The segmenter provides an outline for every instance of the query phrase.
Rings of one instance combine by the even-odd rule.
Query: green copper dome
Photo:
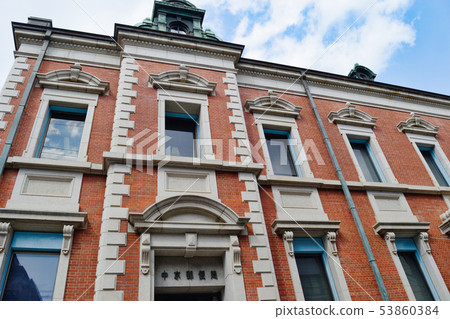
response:
[[[221,39],[215,35],[215,33],[209,29],[204,30],[202,25],[205,13],[205,10],[199,9],[194,5],[188,1],[184,0],[164,0],[162,1],[155,1],[154,4],[152,17],[147,17],[141,22],[134,25],[137,27],[154,30],[169,32],[186,35],[212,40],[221,41]]]

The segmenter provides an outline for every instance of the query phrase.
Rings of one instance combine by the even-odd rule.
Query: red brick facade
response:
[[[168,161],[163,167],[187,168],[191,170],[214,170],[218,201],[230,209],[239,217],[245,218],[252,208],[243,197],[249,183],[242,181],[240,173],[251,172],[259,183],[259,199],[270,255],[268,261],[272,263],[276,282],[274,287],[281,301],[293,301],[297,299],[283,236],[275,233],[272,226],[279,213],[274,198],[273,186],[317,188],[324,212],[330,221],[340,221],[336,242],[338,255],[352,301],[381,300],[381,296],[356,227],[310,104],[304,92],[286,93],[269,80],[267,86],[278,93],[278,97],[302,108],[300,115],[295,121],[307,156],[313,182],[300,179],[272,184],[260,178],[267,176],[263,148],[254,148],[251,153],[256,169],[238,165],[242,159],[233,152],[238,143],[234,137],[235,125],[229,122],[236,112],[227,107],[230,102],[229,88],[224,79],[231,73],[237,74],[238,94],[250,145],[257,145],[261,137],[255,122],[258,116],[243,109],[247,101],[266,96],[268,90],[240,82],[241,66],[246,61],[236,62],[234,71],[224,68],[180,61],[171,63],[149,56],[142,60],[137,54],[133,61],[138,68],[132,72],[137,81],[129,90],[135,93],[129,104],[137,108],[128,115],[134,126],[128,130],[128,138],[132,138],[147,130],[151,134],[157,132],[159,111],[158,89],[149,85],[149,75],[178,70],[181,63],[190,66],[189,72],[217,84],[213,93],[207,97],[211,139],[221,141],[221,145],[214,145],[215,160],[220,164],[185,165]],[[41,74],[68,69],[75,63],[81,63],[83,71],[109,83],[109,92],[98,96],[88,144],[87,162],[101,166],[95,170],[77,169],[83,173],[78,212],[87,212],[86,226],[75,230],[65,288],[64,300],[93,300],[97,292],[96,283],[100,278],[99,267],[101,260],[99,253],[106,220],[109,170],[112,164],[131,165],[104,153],[111,151],[111,140],[115,133],[119,100],[124,70],[120,70],[122,58],[117,57],[118,65],[109,67],[84,61],[56,62],[54,56],[45,58],[37,73]],[[397,129],[397,124],[410,118],[408,110],[404,109],[375,106],[362,97],[356,108],[378,119],[373,132],[388,164],[399,184],[411,186],[396,189],[379,184],[377,190],[383,192],[398,192],[404,195],[411,212],[419,222],[430,223],[428,233],[432,256],[446,287],[450,287],[449,240],[439,227],[443,222],[439,216],[449,209],[444,199],[450,196],[450,188],[436,186],[418,154],[406,134]],[[390,299],[395,300],[409,300],[408,296],[385,239],[373,231],[378,219],[366,192],[376,189],[362,185],[352,158],[337,125],[328,120],[328,115],[346,107],[346,100],[339,98],[314,97],[315,102],[346,180],[352,184],[351,193]],[[129,188],[129,193],[121,195],[120,204],[110,206],[126,209],[128,213],[145,213],[148,208],[158,204],[157,197],[161,196],[158,175],[162,173],[156,162],[147,161],[139,168],[135,161],[129,173],[125,173],[123,182],[119,184]],[[141,253],[140,234],[126,218],[120,218],[120,227],[115,234],[125,234],[126,244],[119,244],[118,259],[126,262],[124,272],[115,274],[117,279],[113,291],[123,291],[123,300],[139,300],[139,288],[141,277]],[[251,237],[259,234],[254,223],[248,222],[243,232],[239,234],[240,259],[246,300],[261,300],[260,289],[265,285],[261,273],[255,271],[254,266],[260,257]],[[41,97],[45,89],[35,85],[32,89],[9,156],[21,158],[27,148],[41,103]],[[13,191],[19,171],[25,169],[61,170],[48,164],[36,163],[31,160],[25,164],[7,165],[0,178],[0,218],[11,210],[7,203],[14,195]],[[449,110],[450,97],[437,96],[437,111],[434,116],[426,111],[421,118],[439,127],[439,133],[435,139],[448,159],[450,155],[450,118],[441,114]],[[28,57],[29,69],[21,73],[26,80],[15,88],[21,93],[9,103],[14,106],[14,111],[3,118],[8,124],[6,130],[0,131],[0,149],[2,149],[36,60]],[[158,153],[154,144],[149,144],[139,151],[141,155],[154,156]],[[429,96],[415,91],[418,105]],[[395,93],[393,88],[381,98],[389,100]],[[378,89],[376,85],[365,83],[366,89]],[[266,73],[260,72],[251,76],[266,78]],[[63,170],[77,172],[75,168],[69,167]],[[216,45],[208,42],[209,50]],[[317,73],[325,80],[328,75]],[[129,152],[136,152],[136,148],[129,148]],[[277,73],[274,67],[270,72]],[[354,79],[355,84],[363,85]]]

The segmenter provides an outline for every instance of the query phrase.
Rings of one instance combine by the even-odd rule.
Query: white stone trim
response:
[[[437,181],[427,162],[425,160],[422,154],[419,149],[419,147],[427,147],[432,148],[441,165],[442,165],[448,176],[450,176],[450,163],[436,138],[433,136],[422,135],[410,133],[405,133],[413,146],[415,150],[422,162],[430,177],[436,187],[441,187]]]
[[[65,225],[63,228],[63,240],[59,260],[56,276],[54,289],[53,296],[53,301],[63,301],[64,297],[66,284],[69,265],[71,251],[74,233],[74,227],[71,225]]]
[[[261,287],[257,287],[258,299],[263,300],[279,301],[280,299],[270,246],[268,239],[268,235],[265,222],[264,214],[262,208],[258,186],[255,175],[248,173],[239,173],[239,180],[244,183],[245,181],[246,191],[242,193],[242,201],[249,203],[250,212],[245,215],[250,218],[249,224],[252,225],[254,235],[249,236],[250,248],[256,248],[258,259],[253,261],[253,265],[254,273],[261,275],[263,286]]]
[[[186,195],[181,197],[174,197],[154,204],[142,214],[130,214],[130,221],[134,230],[141,234],[140,251],[139,294],[139,300],[154,300],[155,292],[155,258],[166,255],[169,250],[171,256],[178,256],[188,258],[199,256],[224,256],[224,262],[225,284],[223,296],[224,300],[246,300],[245,289],[241,267],[239,242],[237,235],[242,232],[248,219],[239,217],[227,207],[210,199]],[[220,226],[220,231],[216,232],[204,228],[208,224],[216,224]],[[186,223],[180,228],[172,226],[177,222],[187,221],[195,227],[190,228],[186,227]],[[168,223],[162,229],[157,226],[159,220],[166,220],[166,216]],[[193,211],[192,207],[197,207],[197,211]],[[235,228],[240,230],[236,233]]]
[[[157,154],[164,156],[165,154],[165,115],[168,107],[167,103],[173,103],[179,112],[191,115],[198,115],[199,134],[197,141],[200,152],[200,156],[197,157],[201,159],[213,160],[215,157],[213,150],[209,117],[209,106],[208,97],[206,94],[202,94],[178,91],[171,90],[157,89],[158,109],[158,137],[159,135],[158,143]]]
[[[341,109],[337,112],[330,112],[328,116],[328,120],[332,123],[337,124],[343,124],[366,127],[374,128],[376,123],[377,119],[366,113],[360,110],[357,110],[355,105],[350,103],[346,103],[346,108]]]
[[[158,178],[157,182],[158,190],[156,201],[158,202],[162,200],[176,195],[189,194],[194,194],[213,199],[219,201],[215,170],[202,170],[182,168],[166,167],[162,167],[158,169]],[[176,189],[169,186],[175,184],[181,187]],[[196,185],[202,185],[203,189],[196,187]],[[178,178],[180,183],[176,183]]]
[[[77,161],[87,162],[88,158],[87,153],[89,141],[93,120],[95,108],[97,106],[98,98],[98,94],[84,93],[51,89],[45,88],[41,96],[41,101],[26,149],[22,156],[30,158],[35,157],[36,152],[39,145],[39,141],[44,133],[44,129],[50,107],[53,104],[64,107],[79,108],[87,109],[86,117],[84,122],[84,126],[79,149]]]
[[[79,212],[79,200],[83,175],[82,173],[48,170],[20,169],[18,173],[11,197],[6,204],[6,209],[37,211],[70,212]],[[54,195],[43,193],[36,193],[24,192],[30,178],[38,182],[40,181],[44,184],[54,181],[57,183],[67,183],[67,194]]]
[[[450,209],[444,213],[440,215],[441,221],[442,219],[442,223],[439,227],[442,233],[448,235],[449,237],[450,233]]]
[[[356,169],[361,182],[367,182],[357,160],[355,156],[349,140],[351,138],[359,139],[363,139],[367,140],[384,177],[387,183],[394,183],[399,184],[389,165],[376,138],[375,134],[371,128],[356,126],[351,126],[342,124],[338,124],[338,128],[343,138]]]
[[[253,163],[253,159],[244,116],[236,75],[233,73],[227,72],[225,77],[223,79],[223,83],[227,85],[228,90],[225,90],[225,95],[229,97],[230,100],[227,104],[227,109],[232,109],[232,116],[229,117],[229,123],[234,126],[234,130],[232,132],[232,137],[235,141],[234,156],[230,161],[242,162],[247,165]]]
[[[255,117],[255,123],[257,127],[260,139],[260,144],[262,148],[265,162],[266,164],[266,174],[269,176],[274,176],[274,174],[266,141],[264,132],[264,128],[288,131],[290,135],[289,143],[293,150],[293,159],[297,170],[300,169],[301,177],[312,178],[314,177],[309,165],[307,156],[303,146],[299,131],[298,126],[294,118],[289,118],[264,114],[262,115],[257,114]]]
[[[415,223],[419,221],[413,213],[409,206],[407,201],[403,193],[385,192],[379,192],[367,191],[367,195],[374,211],[377,222],[389,223],[390,222],[394,223],[403,222]]]
[[[399,91],[394,89],[377,87],[365,84],[353,83],[347,81],[330,79],[329,77],[308,75],[308,84],[314,98],[346,103],[349,102],[358,105],[390,110],[399,111],[407,113],[414,112],[430,116],[435,116],[443,118],[450,119],[449,112],[450,103],[442,97],[430,96],[424,96],[419,93],[412,93]],[[247,64],[241,63],[238,65],[239,71],[238,76],[239,86],[261,90],[280,90],[287,93],[302,96],[307,96],[301,84],[295,83],[295,80],[301,76],[301,72],[286,71],[277,69],[256,66],[253,64]]]
[[[257,118],[262,114],[299,118],[300,116],[300,112],[302,108],[300,106],[296,106],[290,102],[281,98],[273,91],[269,91],[267,96],[260,97],[254,100],[247,100],[244,107],[246,111],[256,114],[258,114],[254,116]]]
[[[274,201],[276,205],[277,215],[277,219],[301,221],[329,221],[327,214],[324,211],[318,192],[316,188],[283,187],[272,186]],[[296,201],[295,206],[286,203],[287,198],[283,196],[296,196]]]
[[[28,59],[24,57],[17,57],[14,63],[2,89],[0,93],[0,130],[6,130],[8,122],[2,120],[7,112],[9,114],[13,112],[14,107],[11,103],[11,98],[18,98],[20,94],[20,90],[16,90],[18,84],[23,84],[25,80],[21,73],[25,70],[29,70],[31,64],[27,64]]]
[[[129,129],[134,130],[135,121],[130,121],[130,114],[136,112],[136,106],[131,104],[131,99],[137,97],[137,91],[133,89],[133,85],[138,83],[138,79],[134,73],[139,71],[139,64],[138,66],[133,58],[123,58],[121,68],[116,103],[112,137],[111,140],[111,153],[118,153],[127,154],[127,147],[132,147],[134,142],[134,138],[128,138]]]
[[[0,222],[0,273],[2,276],[5,270],[5,267],[9,267],[6,264],[10,247],[13,235],[13,231],[10,223],[8,222]]]
[[[210,95],[214,93],[217,83],[209,81],[201,76],[190,72],[188,67],[184,65],[180,65],[179,70],[170,71],[164,72],[160,74],[151,74],[149,81],[151,85],[155,88],[160,89],[165,89],[179,91],[190,92]]]
[[[436,136],[440,127],[435,126],[431,123],[423,119],[419,115],[415,113],[411,113],[411,117],[407,121],[401,122],[396,126],[400,132],[417,134],[424,135]]]
[[[39,86],[45,88],[49,88],[83,92],[99,94],[105,94],[109,89],[109,82],[105,81],[102,81],[93,75],[89,73],[82,71],[82,68],[80,64],[75,64],[70,66],[70,69],[65,69],[52,71],[46,74],[37,73],[37,81]]]
[[[95,291],[94,300],[121,301],[124,297],[124,292],[116,290],[117,275],[125,275],[125,260],[117,260],[119,256],[119,247],[127,245],[127,233],[120,232],[121,220],[128,220],[128,208],[122,207],[122,200],[123,196],[129,196],[130,186],[125,184],[125,175],[131,174],[131,167],[121,164],[114,164],[109,167],[107,175],[104,204],[100,234],[97,270],[97,279],[95,285]]]

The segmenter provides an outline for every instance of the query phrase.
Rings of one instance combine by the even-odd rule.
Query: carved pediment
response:
[[[424,135],[436,136],[440,127],[435,126],[429,122],[423,119],[418,115],[414,113],[411,113],[411,117],[405,122],[401,122],[396,126],[400,132],[407,133],[412,133]]]
[[[255,113],[259,113],[271,115],[275,115],[295,118],[299,117],[301,107],[295,105],[290,102],[278,97],[275,92],[269,91],[268,96],[264,96],[253,100],[247,100],[244,107],[248,112]]]
[[[208,81],[208,80],[196,74],[189,72],[189,68],[182,64],[179,69],[174,71],[170,71],[164,72],[160,74],[151,74],[149,79],[150,83],[154,88],[158,88],[181,91],[198,93],[210,95],[214,92],[216,87],[217,83]]]
[[[172,197],[156,203],[149,207],[142,213],[130,213],[130,222],[138,232],[146,232],[149,228],[151,232],[184,233],[191,231],[198,233],[226,234],[237,235],[246,229],[248,218],[240,217],[228,207],[218,202],[208,198],[192,195]]]
[[[100,94],[105,94],[109,89],[109,82],[105,81],[102,81],[92,74],[82,71],[82,68],[80,64],[74,64],[68,69],[52,71],[46,74],[37,74],[37,80],[40,87],[47,88],[62,89],[66,90]]]
[[[343,124],[374,128],[377,118],[373,117],[370,115],[360,110],[357,110],[355,106],[350,103],[347,103],[345,108],[342,109],[337,112],[329,112],[328,118],[331,123],[338,124]]]

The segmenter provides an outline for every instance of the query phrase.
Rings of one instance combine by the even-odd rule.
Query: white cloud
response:
[[[395,52],[404,45],[413,45],[415,40],[415,31],[412,25],[403,21],[405,11],[410,7],[412,0],[286,0],[264,0],[252,1],[220,0],[213,2],[199,0],[194,3],[209,10],[211,7],[216,15],[217,9],[226,10],[240,18],[240,23],[235,27],[234,34],[226,40],[246,45],[245,57],[339,73],[347,75],[355,61],[381,73],[388,65],[390,59]],[[342,35],[336,44],[329,48],[327,47]],[[257,8],[265,8],[264,14]],[[354,23],[353,27],[346,31]]]

